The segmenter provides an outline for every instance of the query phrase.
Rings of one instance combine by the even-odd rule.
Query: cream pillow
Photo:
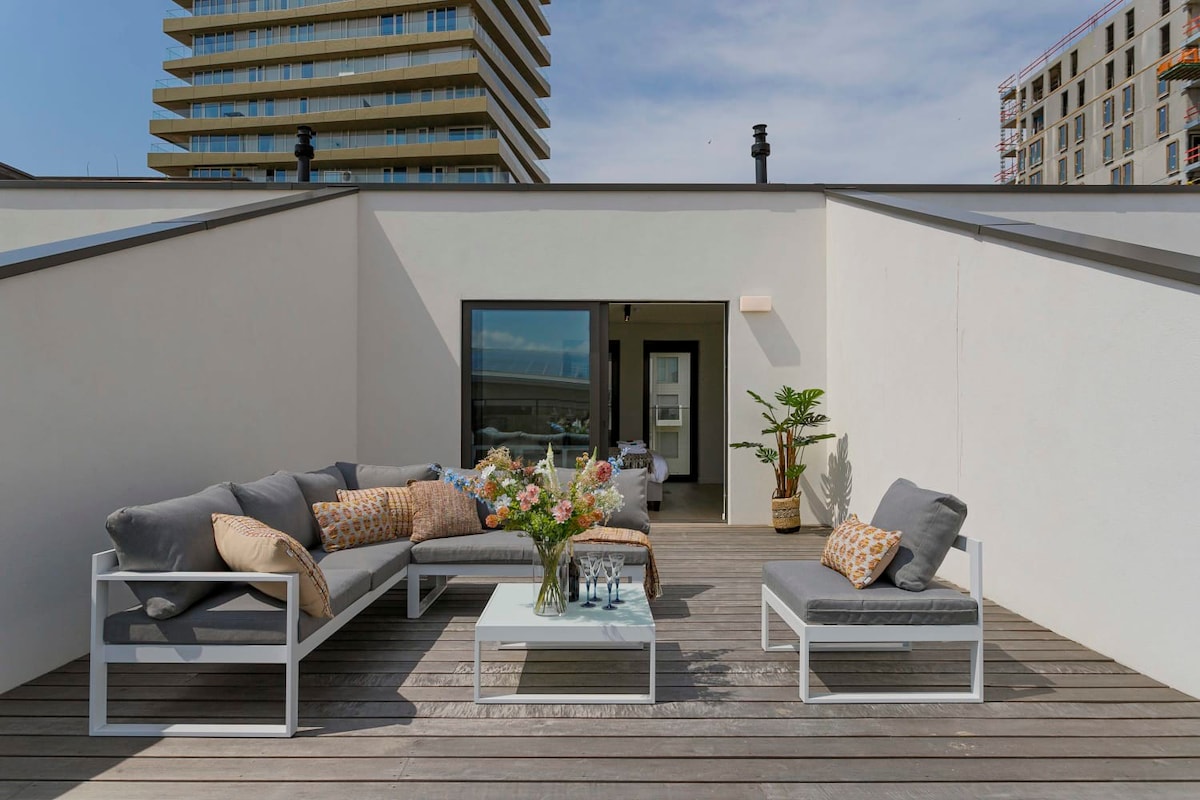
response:
[[[901,535],[901,531],[884,531],[862,522],[853,514],[829,535],[821,559],[822,564],[835,570],[847,577],[856,589],[862,589],[874,582],[883,572],[898,552]]]
[[[212,521],[216,547],[222,558],[231,570],[238,572],[256,572],[276,574],[299,574],[300,609],[313,617],[327,619],[333,616],[327,582],[322,570],[303,546],[292,537],[250,517],[221,514],[212,514]],[[286,584],[279,582],[262,582],[250,584],[256,589],[276,599],[286,600]]]

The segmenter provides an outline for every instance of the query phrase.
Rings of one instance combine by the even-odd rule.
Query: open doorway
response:
[[[725,518],[726,412],[726,303],[670,303],[610,302],[608,315],[609,353],[608,384],[610,443],[616,452],[624,452],[625,465],[644,466],[650,473],[649,495],[652,522],[722,522]]]

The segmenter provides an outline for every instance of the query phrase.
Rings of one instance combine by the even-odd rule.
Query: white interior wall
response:
[[[736,308],[739,295],[773,295],[775,310],[769,314],[731,313],[729,333],[730,440],[756,438],[762,425],[744,389],[770,392],[780,385],[823,386],[825,379],[825,330],[824,197],[817,193],[665,192],[641,191],[489,193],[464,191],[360,193],[359,453],[362,461],[380,463],[457,462],[460,457],[461,303],[466,300],[603,300],[632,295],[644,301],[726,301]],[[772,474],[745,450],[729,456],[729,519],[735,523],[768,523]],[[811,453],[813,463],[824,463],[824,451]]]
[[[640,323],[632,320],[628,323],[617,321],[610,324],[610,339],[621,342],[620,415],[620,438],[647,438],[644,428],[644,345],[645,341],[680,340],[698,342],[699,395],[693,407],[698,410],[697,427],[697,482],[718,484],[723,482],[726,459],[724,408],[726,390],[724,384],[724,323]]]
[[[193,493],[215,482],[252,480],[282,468],[307,469],[354,457],[356,442],[356,200],[350,196],[6,279],[0,282],[0,421],[0,539],[5,555],[0,605],[9,610],[0,621],[0,692],[87,652],[90,554],[112,547],[103,522],[113,509]],[[153,196],[166,203],[172,194],[156,191]]]
[[[1200,425],[1193,403],[1200,390],[1200,292],[1186,287],[1032,250],[999,244],[861,209],[830,199],[828,213],[830,409],[840,429],[850,431],[848,457],[853,479],[852,510],[869,516],[891,480],[900,476],[959,495],[970,507],[964,533],[984,541],[986,595],[1025,616],[1190,694],[1200,694],[1200,640],[1190,634],[1196,591],[1187,569],[1200,558],[1200,543],[1189,498],[1199,477]],[[965,581],[962,559],[953,559],[942,572],[952,580]]]
[[[1195,219],[1200,210],[1200,193],[1185,191],[1144,193],[1140,192],[1072,193],[958,192],[898,194],[907,199],[944,206],[960,211],[972,211],[1152,247],[1200,256],[1200,237],[1195,236]]]
[[[0,252],[130,227],[285,196],[288,190],[235,191],[212,189],[142,189],[119,186],[103,189],[86,189],[4,188],[0,181]]]

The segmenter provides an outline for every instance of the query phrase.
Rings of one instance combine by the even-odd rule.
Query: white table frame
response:
[[[526,584],[498,584],[475,626],[473,684],[475,702],[480,704],[513,703],[549,704],[556,703],[585,704],[615,703],[626,704],[655,704],[656,678],[656,642],[655,627],[642,586],[635,584],[623,589],[622,599],[635,610],[638,604],[645,607],[648,623],[632,623],[622,619],[620,612],[607,612],[598,606],[588,609],[572,602],[563,617],[538,617],[532,613],[533,586]],[[539,647],[586,650],[608,648],[625,648],[631,645],[645,645],[649,651],[649,684],[647,693],[517,693],[483,696],[481,688],[481,645],[485,642],[508,644],[519,642],[534,643]]]

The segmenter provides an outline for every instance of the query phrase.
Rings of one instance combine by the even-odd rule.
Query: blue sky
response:
[[[997,169],[998,113],[996,85],[1102,6],[1102,0],[557,0],[546,10],[554,31],[547,41],[553,57],[549,174],[557,182],[742,182],[752,180],[751,125],[770,124],[772,182],[990,182]],[[167,0],[0,0],[0,160],[41,175],[146,175],[151,94],[166,48],[175,43],[160,31]]]

